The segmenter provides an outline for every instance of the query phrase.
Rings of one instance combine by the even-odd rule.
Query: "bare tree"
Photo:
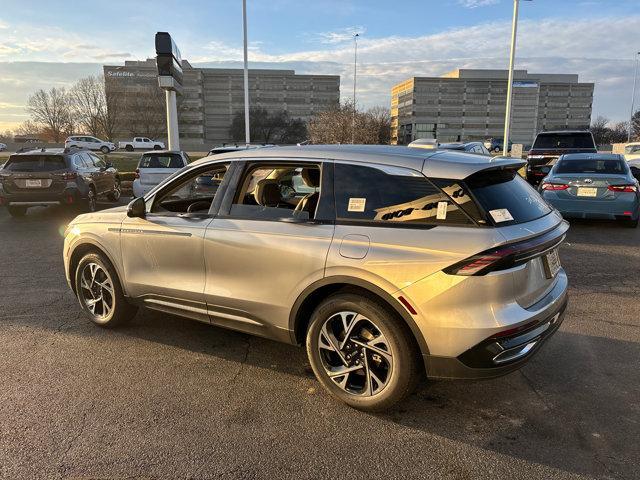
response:
[[[369,144],[388,143],[390,135],[390,113],[383,107],[375,107],[366,112],[356,111],[354,120],[354,109],[352,101],[348,100],[341,104],[332,106],[326,110],[315,115],[308,125],[309,136],[312,143],[351,143],[352,137],[357,144]]]
[[[69,95],[71,100],[74,115],[83,131],[97,137],[101,136],[103,132],[100,120],[100,112],[105,109],[105,103],[104,84],[98,77],[92,76],[80,79],[70,90]]]
[[[34,122],[30,120],[27,120],[19,125],[15,130],[15,135],[38,137],[42,133],[42,128]]]
[[[43,126],[45,135],[54,142],[60,142],[65,134],[70,133],[72,120],[71,109],[68,95],[64,88],[54,88],[47,92],[43,90],[39,90],[29,97],[27,106],[27,110],[31,115],[34,122]]]

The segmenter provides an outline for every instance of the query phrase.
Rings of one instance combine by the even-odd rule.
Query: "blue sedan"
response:
[[[547,175],[542,181],[539,188],[542,197],[567,218],[584,218],[620,220],[632,228],[637,227],[640,214],[640,196],[638,179],[633,175],[640,176],[640,170],[629,167],[623,156],[614,154],[567,154],[560,157],[549,170]]]

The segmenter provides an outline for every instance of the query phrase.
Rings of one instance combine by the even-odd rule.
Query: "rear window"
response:
[[[527,222],[537,219],[550,213],[551,209],[535,190],[519,175],[513,171],[489,171],[473,175],[466,180],[466,185],[479,204],[485,211],[494,224],[498,226],[515,224]]]
[[[562,174],[627,174],[626,169],[623,161],[616,159],[583,159],[567,160],[566,159],[560,161],[555,168],[555,173]]]
[[[537,136],[532,149],[583,148],[588,148],[595,149],[595,145],[592,137],[589,132],[582,132],[580,133],[550,133],[548,134],[542,133]]]
[[[403,168],[383,166],[363,166],[337,163],[335,167],[335,202],[337,219],[346,221],[378,223],[382,225],[397,224],[409,225],[457,224],[467,225],[473,223],[454,201],[419,172]]]
[[[144,155],[141,159],[139,163],[138,168],[182,168],[184,165],[184,163],[181,156],[177,154],[155,154],[151,155]]]
[[[16,155],[11,156],[4,167],[4,171],[25,172],[42,172],[59,170],[67,168],[64,158],[58,155],[29,155],[27,156]]]

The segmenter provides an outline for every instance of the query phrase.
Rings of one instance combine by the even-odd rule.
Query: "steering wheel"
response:
[[[188,210],[187,208],[187,213],[192,213],[198,211],[206,210],[208,211],[210,207],[211,203],[212,202],[204,201],[198,201],[189,205]]]

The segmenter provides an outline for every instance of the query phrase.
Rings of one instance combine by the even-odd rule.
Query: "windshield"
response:
[[[555,173],[560,174],[627,174],[623,161],[616,159],[584,159],[582,160],[563,160],[559,162],[555,168]]]
[[[551,211],[548,205],[532,187],[519,175],[513,171],[489,171],[476,174],[467,179],[465,183],[480,205],[497,226],[516,224],[531,221],[546,215]]]
[[[572,133],[541,133],[537,136],[532,149],[578,148],[588,148],[595,149],[593,138],[589,132],[576,132]]]
[[[9,159],[4,167],[4,171],[25,172],[43,172],[59,170],[67,168],[66,164],[63,157],[58,155],[26,155],[28,156],[13,155]]]

